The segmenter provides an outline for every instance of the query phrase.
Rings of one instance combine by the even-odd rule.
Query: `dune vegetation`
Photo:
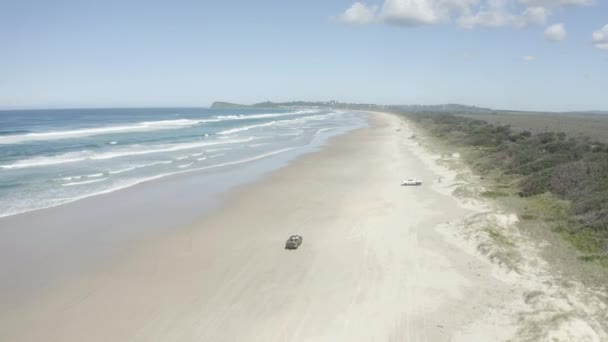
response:
[[[548,224],[565,239],[578,249],[581,260],[594,261],[608,267],[608,144],[580,135],[570,136],[564,132],[534,132],[512,128],[507,125],[492,124],[478,119],[441,113],[405,114],[411,119],[418,123],[434,136],[450,144],[468,148],[468,159],[475,172],[487,179],[490,188],[480,195],[494,199],[508,196],[520,197],[522,204],[519,216],[523,221],[538,220]]]

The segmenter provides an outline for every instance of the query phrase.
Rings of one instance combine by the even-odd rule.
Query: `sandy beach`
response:
[[[460,221],[472,213],[448,193],[440,191],[434,185],[441,176],[410,149],[399,118],[388,114],[370,113],[370,126],[332,139],[321,151],[304,156],[257,182],[242,186],[224,196],[224,204],[202,219],[190,225],[137,241],[131,250],[119,259],[93,269],[18,307],[0,312],[0,341],[447,341],[484,316],[494,307],[514,297],[509,285],[492,275],[492,266],[446,240],[435,228],[448,222]],[[282,247],[290,234],[301,234],[305,241],[298,250],[289,251]],[[499,341],[501,332],[485,326],[479,328],[475,336]],[[420,178],[424,185],[419,187],[400,187],[399,182],[406,177]]]

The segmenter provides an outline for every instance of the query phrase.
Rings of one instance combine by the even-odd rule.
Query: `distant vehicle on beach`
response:
[[[418,186],[422,185],[422,182],[420,180],[416,180],[411,178],[406,180],[405,180],[401,182],[401,186]]]
[[[286,241],[285,248],[286,249],[296,249],[302,244],[303,240],[303,239],[301,236],[297,235],[293,235]]]

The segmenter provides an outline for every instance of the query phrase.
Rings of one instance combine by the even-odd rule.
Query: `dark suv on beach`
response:
[[[285,248],[286,249],[296,249],[302,244],[303,240],[303,239],[301,236],[297,235],[293,235],[286,241]]]

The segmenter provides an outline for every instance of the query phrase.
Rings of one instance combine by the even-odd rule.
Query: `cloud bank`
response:
[[[361,2],[356,2],[340,16],[344,22],[355,24],[368,24],[376,21],[391,25],[413,27],[440,23],[453,22],[465,29],[472,29],[476,27],[507,27],[524,28],[530,26],[544,25],[554,9],[570,6],[588,6],[594,4],[596,0],[383,0],[378,12],[378,6],[367,5]]]

